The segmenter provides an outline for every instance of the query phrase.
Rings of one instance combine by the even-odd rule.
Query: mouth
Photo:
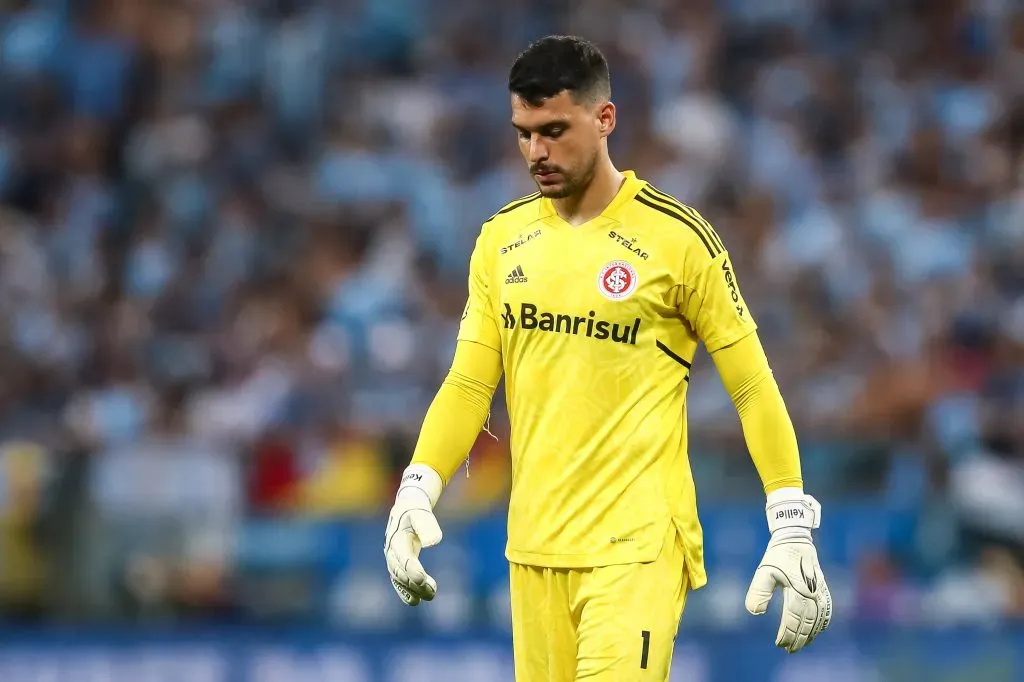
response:
[[[560,177],[560,173],[553,171],[547,171],[543,172],[535,172],[534,176],[539,182],[546,183],[550,183],[556,181]]]

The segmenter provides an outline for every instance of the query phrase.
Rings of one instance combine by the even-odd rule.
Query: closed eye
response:
[[[551,139],[557,139],[563,135],[569,127],[563,123],[555,123],[543,126],[537,130],[537,133],[544,137]],[[529,141],[532,136],[532,131],[516,126],[514,126],[521,141]]]

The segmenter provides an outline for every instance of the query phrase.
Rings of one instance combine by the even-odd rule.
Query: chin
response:
[[[573,191],[570,185],[563,183],[552,185],[543,185],[538,183],[537,185],[540,192],[543,197],[551,199],[559,199],[568,197],[572,195]]]

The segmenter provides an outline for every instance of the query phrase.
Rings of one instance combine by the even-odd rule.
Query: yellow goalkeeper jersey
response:
[[[697,212],[628,172],[623,186],[601,216],[575,227],[560,219],[551,202],[536,193],[511,203],[485,222],[471,258],[469,296],[458,338],[486,345],[501,353],[511,425],[512,483],[506,557],[513,562],[539,566],[577,568],[655,560],[672,523],[684,541],[692,588],[704,585],[703,544],[687,450],[686,401],[690,367],[699,341],[711,352],[735,342],[756,330],[721,239]]]

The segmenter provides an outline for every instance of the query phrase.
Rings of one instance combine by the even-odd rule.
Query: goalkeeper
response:
[[[762,615],[776,590],[782,590],[783,610],[775,644],[791,653],[803,648],[828,627],[833,606],[810,534],[819,525],[820,505],[803,491],[796,436],[721,238],[699,213],[629,172],[615,169],[606,144],[617,123],[606,62],[594,45],[574,37],[552,36],[533,43],[516,58],[509,75],[513,130],[538,192],[509,203],[484,223],[470,261],[469,293],[451,369],[428,410],[412,460],[404,474],[386,529],[384,551],[395,589],[407,605],[434,598],[438,587],[419,561],[420,548],[438,544],[442,534],[432,510],[450,477],[464,460],[486,420],[493,393],[503,372],[511,423],[512,480],[506,556],[509,562],[515,671],[518,682],[663,682],[668,679],[673,645],[688,592],[704,585],[703,540],[687,453],[686,403],[690,366],[699,343],[704,344],[737,408],[746,443],[764,487],[770,540],[750,585],[745,608]]]

